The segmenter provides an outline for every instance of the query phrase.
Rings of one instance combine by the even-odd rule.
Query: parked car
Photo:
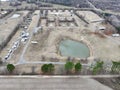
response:
[[[112,34],[113,37],[119,37],[120,35],[120,34]]]

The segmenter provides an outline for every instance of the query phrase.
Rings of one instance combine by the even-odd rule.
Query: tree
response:
[[[82,67],[81,63],[79,62],[75,64],[75,70],[76,72],[81,71]]]
[[[12,64],[8,64],[7,66],[7,70],[10,72],[14,72],[13,71],[15,68],[16,67]]]
[[[104,62],[102,61],[97,61],[95,65],[93,67],[93,71],[92,69],[94,76],[96,74],[103,69],[103,66]]]
[[[48,64],[48,72],[51,73],[54,71],[54,65],[52,64]]]
[[[67,63],[66,61],[65,68],[67,71],[68,72],[69,72],[73,69],[74,65],[74,63],[69,61]]]
[[[54,70],[54,65],[52,64],[44,64],[41,68],[42,72],[45,73],[52,73]]]
[[[45,64],[41,67],[41,69],[43,73],[47,73],[48,71],[48,66],[49,65]]]

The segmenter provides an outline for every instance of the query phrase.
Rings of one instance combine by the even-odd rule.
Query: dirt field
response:
[[[16,68],[22,72],[31,73],[31,68],[34,66],[39,69],[36,69],[36,73],[40,71],[40,66],[45,63],[55,63],[57,68],[57,63],[60,66],[64,65],[64,64],[68,59],[68,57],[65,57],[60,55],[60,51],[58,49],[60,41],[64,39],[65,38],[67,38],[78,41],[82,41],[84,43],[89,47],[90,53],[90,57],[87,58],[88,61],[84,63],[87,65],[89,64],[90,65],[94,59],[98,59],[102,60],[106,62],[117,61],[119,61],[120,55],[120,48],[118,43],[107,36],[100,34],[103,32],[97,33],[95,33],[96,29],[96,27],[91,24],[87,25],[84,21],[73,13],[72,16],[71,16],[71,12],[68,11],[68,10],[62,13],[59,9],[60,14],[57,13],[59,12],[53,11],[54,12],[49,11],[48,15],[40,20],[40,23],[38,23],[40,18],[39,15],[41,14],[39,10],[38,10],[34,12],[32,16],[32,20],[29,26],[28,27],[27,32],[30,34],[29,39],[26,43],[20,45],[7,62],[10,63],[14,63],[12,64],[18,65],[19,68]],[[19,36],[22,30],[23,29],[19,29],[17,33],[14,36],[9,43],[1,53],[1,57],[5,58],[4,57],[7,53],[13,43]],[[72,17],[75,20],[73,21],[68,22],[66,18],[64,22],[58,21],[62,18],[60,17],[65,17],[65,18],[69,17]],[[34,33],[34,31],[37,25],[40,25],[37,27],[41,27],[41,28],[38,33]],[[101,24],[108,28],[111,27],[112,30],[112,27],[109,23],[108,25],[103,23]],[[55,19],[55,20],[51,22],[46,22],[48,21],[48,17],[51,18],[51,17]],[[80,58],[74,58],[73,62],[77,62],[81,60]],[[19,69],[22,64],[27,69]],[[58,73],[61,71],[57,70],[56,72]],[[48,23],[48,26],[45,24]],[[68,14],[65,13],[69,12]],[[52,27],[51,25],[52,23]],[[36,65],[37,63],[37,67]]]
[[[31,41],[35,41],[38,43],[36,44],[32,44],[31,42],[27,50],[24,58],[28,61],[42,61],[42,57],[45,56],[45,57],[49,59],[47,59],[44,61],[51,61],[49,58],[52,58],[61,59],[56,62],[58,62],[62,61],[62,62],[66,61],[66,58],[62,56],[62,58],[60,55],[58,49],[58,44],[61,40],[62,38],[66,37],[70,38],[74,40],[81,41],[81,40],[88,45],[89,49],[90,47],[91,57],[89,58],[98,58],[105,61],[119,61],[119,57],[120,57],[119,53],[120,49],[119,45],[111,41],[111,39],[105,38],[103,38],[98,35],[87,33],[89,32],[93,32],[95,29],[95,27],[93,31],[90,29],[91,27],[86,28],[84,25],[86,24],[80,21],[82,20],[80,19],[74,15],[73,15],[79,27],[76,27],[66,28],[62,26],[58,26],[57,28],[44,28],[44,27],[48,27],[44,25],[43,30],[43,33],[39,33],[34,36],[33,37]],[[49,10],[50,14],[50,15],[47,16],[49,17],[51,16],[51,13]],[[55,13],[58,13],[54,11],[52,11]],[[41,27],[42,25],[44,23],[41,23]],[[107,27],[111,25],[106,26],[105,24],[106,28]],[[65,24],[64,21],[63,24]],[[34,59],[34,60],[32,59],[33,57]],[[59,19],[59,14],[58,17]],[[114,50],[115,52],[112,51]],[[53,62],[54,62],[54,60],[52,61]],[[66,12],[68,12],[67,10]]]
[[[101,21],[105,19],[103,19],[96,14],[90,11],[78,11],[75,13],[77,13],[84,18],[87,22],[91,23],[92,22]]]
[[[18,11],[20,12],[16,12],[10,16],[5,20],[5,23],[2,23],[0,26],[1,27],[0,34],[0,39],[3,41],[5,41],[13,31],[13,30],[21,21],[23,17],[27,15],[28,11]],[[1,51],[0,55],[4,60],[4,58],[8,53],[8,52],[12,47],[14,42],[17,41],[20,36],[20,35],[22,31],[21,27],[20,29],[16,30],[16,32],[14,36],[12,38],[8,43],[6,47]],[[11,61],[11,63],[16,62],[16,58],[18,61],[18,57],[19,58],[17,54],[20,54],[18,53],[22,51],[20,48],[20,51],[18,47],[18,50],[15,51],[12,57],[11,58],[15,61]],[[11,16],[15,14],[20,14],[20,17],[16,18],[10,18],[13,17]],[[4,29],[5,30],[2,29],[3,27]],[[21,48],[23,48],[22,45]]]
[[[19,11],[21,12],[16,12],[10,16],[6,19],[5,20],[3,19],[0,25],[0,45],[1,45],[5,42],[11,37],[12,37],[11,34],[12,36],[14,32],[16,32],[15,28],[19,25],[17,24],[20,24],[23,19],[22,18],[27,15],[28,11]],[[13,18],[11,17],[17,14],[18,15],[21,15],[19,17]]]
[[[93,48],[94,57],[99,58],[102,60],[107,61],[109,60],[112,61],[110,60],[115,61],[119,61],[120,56],[119,51],[120,53],[120,48],[118,44],[114,43],[114,42],[107,38],[101,38],[97,35],[91,34],[87,34],[89,35],[85,35],[85,37],[90,43]]]

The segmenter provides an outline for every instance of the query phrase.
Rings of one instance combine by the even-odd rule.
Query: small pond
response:
[[[60,42],[59,49],[62,56],[72,57],[79,58],[86,58],[90,56],[90,51],[87,45],[81,42],[76,41],[67,39],[68,40],[64,40]]]

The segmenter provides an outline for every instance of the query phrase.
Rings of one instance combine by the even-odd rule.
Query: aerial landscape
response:
[[[0,0],[0,77],[1,81],[0,90],[75,90],[73,89],[80,90],[120,90],[120,0]]]

